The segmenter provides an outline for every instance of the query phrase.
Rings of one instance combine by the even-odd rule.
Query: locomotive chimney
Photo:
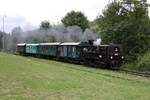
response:
[[[93,45],[94,40],[88,40],[89,44],[92,45]]]

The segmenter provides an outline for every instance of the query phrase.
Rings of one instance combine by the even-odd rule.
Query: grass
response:
[[[1,53],[0,54],[0,100],[149,100],[150,98],[150,79],[137,76],[128,75],[126,74],[105,70],[90,68],[79,65],[70,64],[59,62],[48,60],[39,59],[28,57],[23,57],[9,54]]]

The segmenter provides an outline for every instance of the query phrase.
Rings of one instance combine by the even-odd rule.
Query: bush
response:
[[[130,63],[126,63],[121,66],[123,69],[133,70],[140,71],[150,71],[150,51],[147,52],[141,56],[140,56],[137,58],[139,59],[134,62]]]
[[[146,53],[141,57],[139,57],[137,64],[138,70],[146,71],[150,71],[150,51],[149,51]]]
[[[136,64],[134,63],[126,63],[121,66],[123,69],[133,70],[137,70]]]

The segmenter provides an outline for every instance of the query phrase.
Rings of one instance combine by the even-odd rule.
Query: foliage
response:
[[[112,42],[113,43],[122,44],[124,48],[126,57],[128,61],[135,61],[139,55],[143,53],[148,50],[149,46],[147,45],[149,45],[148,41],[150,40],[150,21],[148,15],[148,6],[146,2],[142,0],[139,1],[135,0],[114,0],[114,1],[109,4],[108,4],[107,8],[103,11],[103,14],[98,16],[98,17],[95,21],[96,25],[98,25],[98,27],[96,29],[101,36],[103,41],[103,43],[108,43]]]
[[[149,70],[150,72],[150,51],[149,51],[145,53],[142,57],[140,56],[137,62],[137,66],[139,70]]]
[[[3,46],[3,42],[2,39],[3,41],[3,36],[4,36],[3,32],[0,31],[0,50],[1,52]]]
[[[138,56],[138,59],[134,62],[130,63],[126,63],[122,65],[122,68],[131,70],[142,71],[150,71],[150,51],[147,52],[142,55]]]
[[[8,42],[10,38],[10,35],[8,33],[2,32],[0,30],[0,52],[1,50],[6,51],[9,44]]]
[[[91,30],[96,33],[99,32],[99,27],[96,20],[95,21],[91,21],[89,25],[90,26],[90,30]]]
[[[23,40],[22,36],[23,34],[22,35],[23,32],[21,28],[22,27],[14,27],[12,30],[11,34],[9,37],[8,35],[9,41],[6,41],[10,43],[7,43],[10,51],[15,52],[16,50],[16,44],[22,42]]]
[[[63,18],[61,19],[63,20],[61,20],[64,25],[67,26],[72,26],[76,25],[80,27],[83,31],[87,28],[89,28],[89,22],[86,16],[81,12],[77,11],[78,12],[72,11],[68,13],[67,13],[65,17]]]
[[[150,92],[150,80],[146,78],[123,74],[124,73],[117,73],[112,71],[96,69],[95,68],[91,68],[80,65],[69,64],[65,63],[48,60],[46,60],[28,57],[29,58],[8,54],[0,53],[0,99],[3,100],[9,100],[7,99],[16,100],[149,100],[150,96],[149,94]]]
[[[40,25],[40,28],[43,29],[47,29],[51,27],[50,22],[48,21],[42,21]]]
[[[122,67],[120,68],[129,70],[134,71],[141,71],[139,70],[138,69],[136,62],[131,62],[129,63],[125,63],[120,66]]]

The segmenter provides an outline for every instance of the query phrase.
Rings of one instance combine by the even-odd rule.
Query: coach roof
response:
[[[25,46],[27,44],[25,43],[21,43],[17,44],[17,46]]]
[[[53,43],[41,43],[38,45],[59,45],[60,43],[61,42],[57,42]]]
[[[66,43],[61,43],[61,45],[79,45],[81,43],[79,42],[70,42]]]
[[[25,44],[28,46],[38,46],[40,44]]]

